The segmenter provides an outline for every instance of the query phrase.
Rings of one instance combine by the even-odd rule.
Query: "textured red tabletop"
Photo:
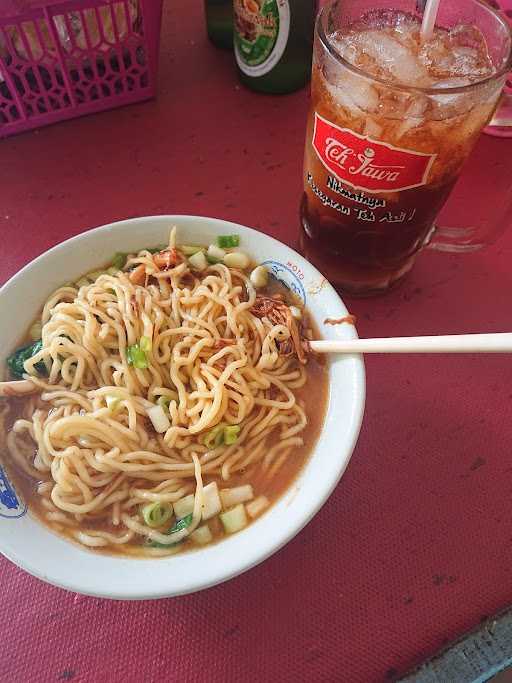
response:
[[[226,584],[188,597],[140,603],[117,603],[66,593],[33,578],[1,559],[0,681],[57,681],[316,682],[363,683],[392,680],[468,628],[512,602],[512,418],[512,366],[504,355],[368,357],[367,362],[368,399],[363,429],[347,473],[324,508],[299,536],[265,563]],[[200,2],[169,2],[163,22],[159,100],[62,124],[0,142],[0,281],[55,243],[94,226],[132,216],[163,213],[209,214],[254,226],[292,245],[296,242],[307,96],[305,91],[281,98],[256,95],[238,86],[230,54],[217,51],[206,42]],[[402,288],[380,299],[347,302],[359,321],[360,336],[379,336],[510,330],[512,234],[510,230],[494,247],[467,257],[425,253]],[[512,142],[483,136],[473,163],[501,168],[508,188],[512,171]],[[473,188],[470,196],[476,211],[497,201]]]

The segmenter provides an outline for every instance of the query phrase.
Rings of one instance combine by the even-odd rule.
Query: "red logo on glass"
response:
[[[313,139],[313,146],[323,165],[339,179],[356,189],[378,192],[405,190],[421,186],[426,184],[431,166],[436,156],[399,148],[375,140],[367,136],[360,135],[348,129],[339,127],[328,121],[315,112],[315,121]]]

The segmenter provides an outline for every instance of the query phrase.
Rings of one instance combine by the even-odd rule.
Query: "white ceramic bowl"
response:
[[[365,395],[364,365],[360,356],[340,356],[331,359],[329,365],[330,386],[325,424],[313,453],[296,482],[270,510],[245,530],[209,547],[169,558],[145,560],[104,556],[83,549],[55,535],[28,514],[24,502],[17,497],[0,467],[0,551],[16,564],[33,575],[60,587],[90,595],[120,599],[141,599],[173,596],[195,591],[223,582],[258,564],[294,537],[323,505],[345,470],[357,439],[363,414]],[[351,325],[323,326],[326,317],[343,317],[347,311],[340,298],[317,270],[289,247],[257,231],[227,221],[195,216],[158,216],[125,220],[92,230],[59,244],[27,265],[0,290],[0,320],[10,322],[1,329],[0,368],[4,368],[6,356],[14,349],[41,308],[46,297],[58,286],[104,264],[116,251],[132,251],[166,242],[170,225],[177,224],[180,242],[209,244],[217,234],[240,234],[242,247],[301,296],[325,339],[356,337],[355,329]]]

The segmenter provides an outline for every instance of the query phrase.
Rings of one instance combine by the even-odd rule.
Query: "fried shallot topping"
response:
[[[299,362],[305,364],[307,360],[303,343],[297,322],[292,315],[289,307],[282,300],[281,294],[273,297],[263,296],[257,296],[251,311],[258,318],[266,318],[275,325],[282,325],[287,327],[290,333],[290,338],[282,342],[278,343],[279,352],[283,355],[287,355],[296,354]]]
[[[182,258],[176,248],[170,248],[159,252],[153,256],[153,260],[156,266],[161,270],[169,270],[177,265],[182,262]]]
[[[135,269],[131,271],[128,277],[131,283],[135,285],[141,285],[144,283],[146,276],[146,272],[144,264],[139,264]]]

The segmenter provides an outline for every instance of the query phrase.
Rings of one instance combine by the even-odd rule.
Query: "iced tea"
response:
[[[301,239],[303,252],[331,281],[349,293],[363,295],[386,290],[410,270],[417,253],[428,240],[438,213],[446,200],[475,141],[494,111],[504,80],[497,77],[497,66],[483,32],[475,24],[459,23],[451,28],[436,27],[433,37],[424,43],[420,38],[421,16],[396,9],[373,9],[339,27],[332,19],[332,11],[325,7],[317,22],[312,80],[312,99],[307,131],[304,170],[304,193],[301,205]]]

